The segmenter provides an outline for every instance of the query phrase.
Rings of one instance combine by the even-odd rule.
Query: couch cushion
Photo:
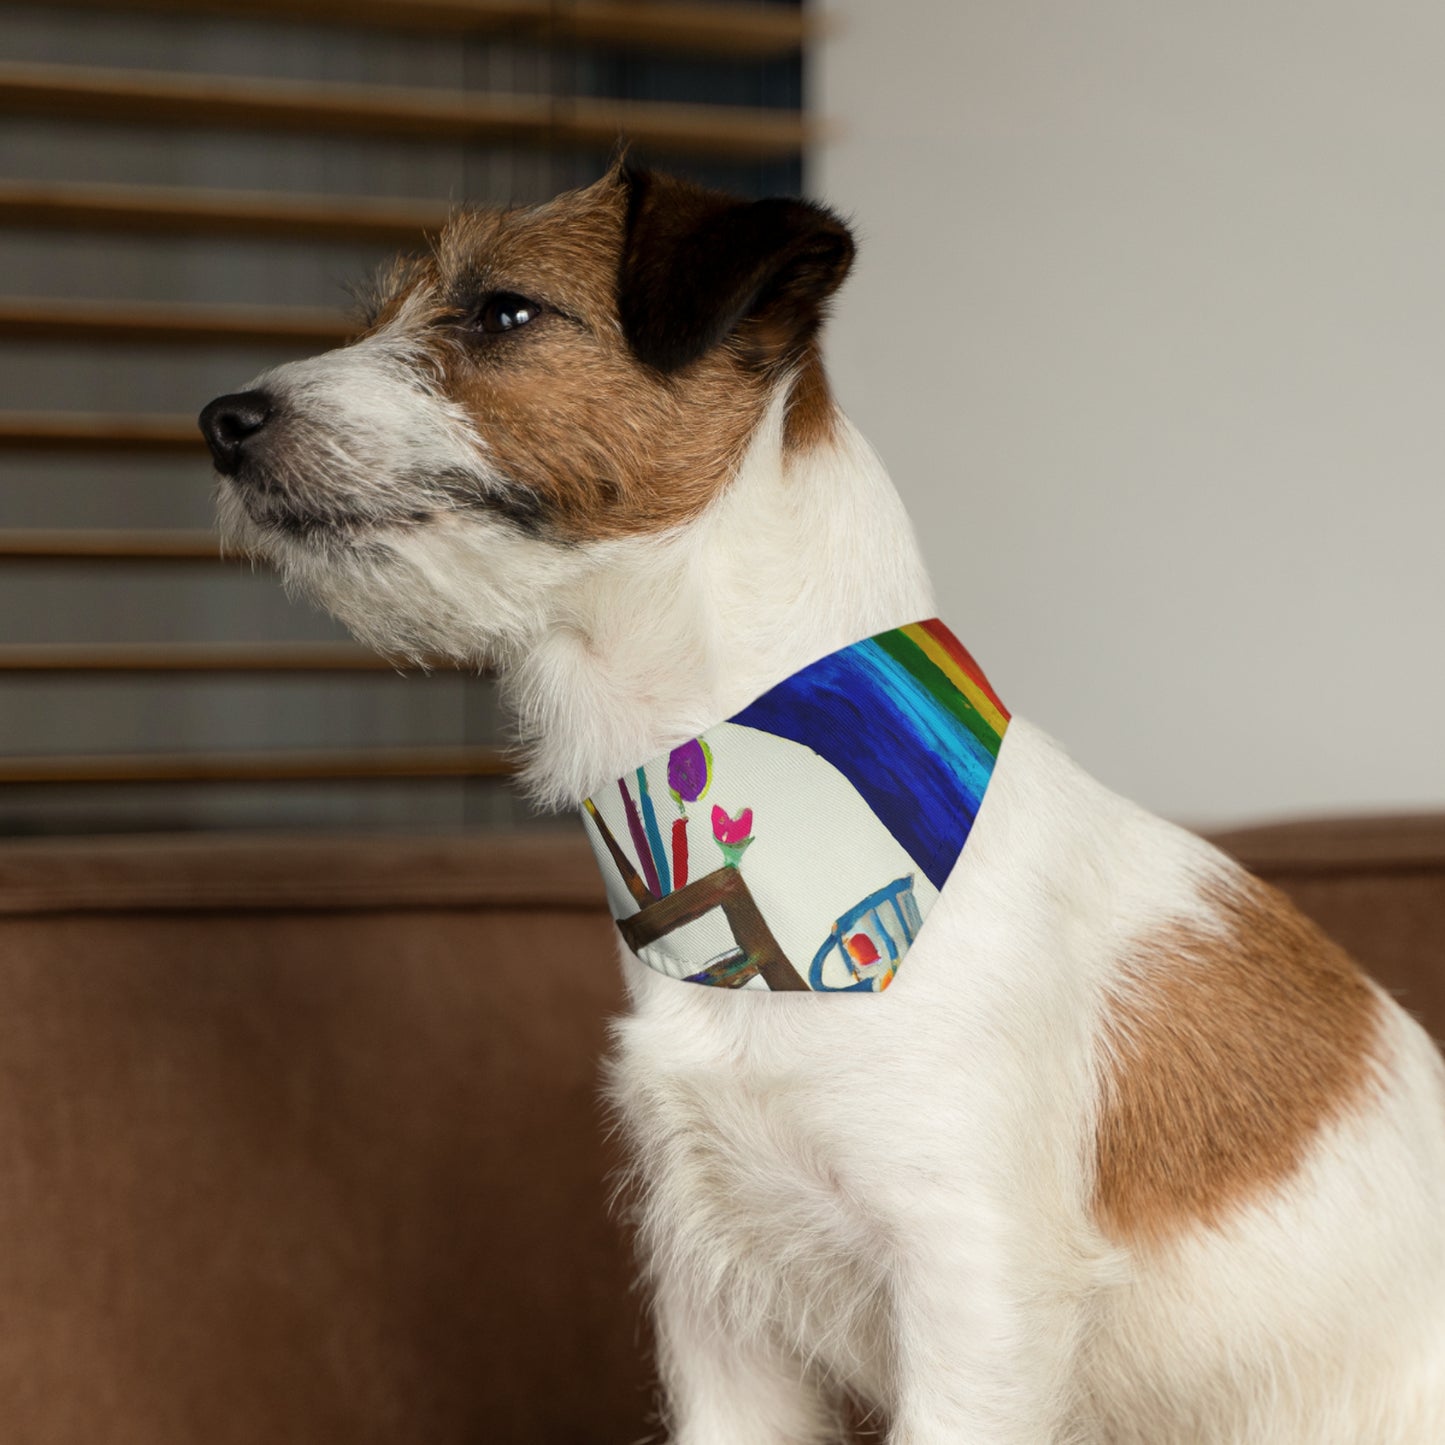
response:
[[[497,841],[214,839],[11,844],[0,850],[0,1252],[0,1437],[18,1442],[206,1445],[636,1441],[651,1409],[650,1372],[627,1244],[605,1210],[611,1157],[596,1097],[606,1020],[621,1002],[610,924],[583,839]]]

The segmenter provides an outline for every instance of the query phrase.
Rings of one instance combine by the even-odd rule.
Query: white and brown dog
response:
[[[1280,898],[1198,839],[1112,796],[1025,721],[1010,726],[977,824],[894,988],[861,1001],[682,986],[623,952],[633,1011],[616,1026],[615,1092],[644,1185],[643,1234],[672,1438],[681,1445],[796,1445],[834,1439],[845,1393],[876,1405],[896,1445],[1421,1445],[1445,1440],[1445,1076],[1425,1033]],[[832,403],[816,349],[820,320],[854,253],[848,229],[825,209],[788,199],[748,203],[619,166],[595,186],[532,209],[458,214],[431,255],[395,270],[362,339],[319,358],[279,367],[203,412],[226,531],[384,651],[495,666],[521,726],[529,786],[549,805],[570,804],[734,713],[812,659],[933,612],[929,582],[905,513],[877,458]]]

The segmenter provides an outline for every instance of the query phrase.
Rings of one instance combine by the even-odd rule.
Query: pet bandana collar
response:
[[[989,782],[1010,716],[967,651],[941,622],[932,619],[879,634],[809,664],[726,721],[652,761],[584,803],[588,835],[606,883],[610,909],[626,944],[648,965],[680,981],[723,987],[826,992],[876,992],[886,988],[963,849]]]

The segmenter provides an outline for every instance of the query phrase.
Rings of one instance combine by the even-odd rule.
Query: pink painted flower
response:
[[[736,819],[731,818],[722,807],[715,805],[712,810],[711,818],[714,835],[719,843],[730,845],[740,844],[748,840],[751,834],[753,819],[753,811],[750,807],[743,809]]]

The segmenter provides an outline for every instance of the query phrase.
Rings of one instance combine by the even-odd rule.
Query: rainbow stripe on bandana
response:
[[[932,686],[930,669],[902,643],[909,643],[963,696],[972,712],[962,714],[966,723],[993,756],[997,756],[1010,715],[969,652],[940,620],[935,619],[903,627],[873,639],[887,649],[892,639],[902,639],[895,646],[895,658],[926,686]],[[953,707],[954,703],[943,693],[946,705]]]
[[[984,796],[1010,716],[971,655],[944,624],[934,619],[891,630],[843,649],[806,666],[733,717],[731,721],[803,743],[839,769],[939,889],[961,852]]]

